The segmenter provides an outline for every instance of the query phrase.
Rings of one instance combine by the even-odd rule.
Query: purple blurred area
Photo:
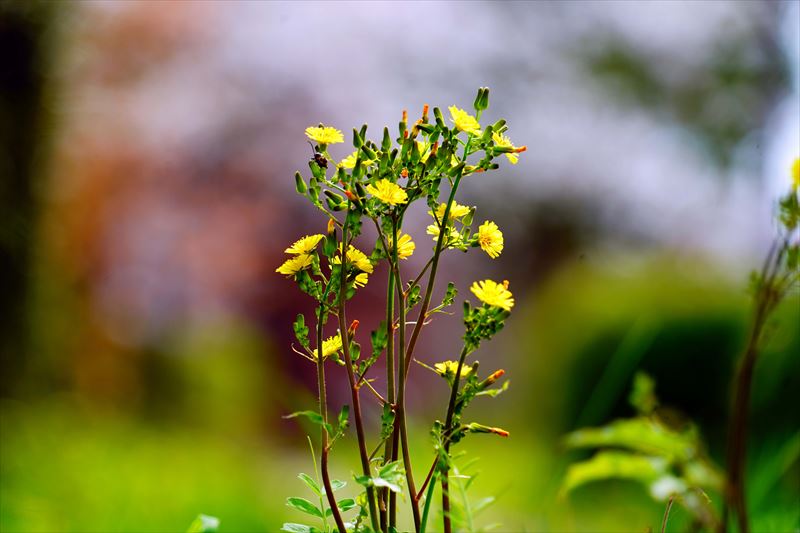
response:
[[[463,288],[476,277],[508,277],[520,302],[562,262],[601,259],[616,251],[632,250],[728,264],[733,278],[747,269],[740,263],[762,249],[770,233],[771,194],[797,139],[797,31],[776,31],[785,17],[797,15],[797,3],[693,2],[380,3],[340,2],[95,2],[58,6],[61,44],[55,54],[55,148],[43,200],[44,251],[73,293],[81,316],[70,338],[78,387],[123,390],[100,361],[164,344],[176,331],[241,320],[262,333],[281,366],[303,379],[307,368],[288,351],[292,319],[311,308],[292,284],[274,273],[287,245],[304,234],[321,232],[326,219],[294,193],[292,176],[311,156],[302,130],[321,121],[348,132],[366,121],[375,137],[386,124],[393,131],[403,109],[416,116],[423,104],[468,107],[478,85],[493,89],[488,119],[508,118],[512,140],[529,147],[520,164],[466,183],[461,202],[481,205],[476,218],[496,220],[506,235],[506,253],[496,261],[453,253],[442,262],[445,273]],[[443,334],[422,336],[421,358],[440,357],[457,348],[458,317],[443,317]],[[379,320],[380,275],[356,301],[350,316],[361,319],[364,338]],[[421,267],[430,237],[424,234],[427,216],[422,208],[408,220],[419,251],[408,263],[409,273]],[[341,144],[333,149],[340,158],[351,151]],[[370,249],[369,231],[361,243]]]

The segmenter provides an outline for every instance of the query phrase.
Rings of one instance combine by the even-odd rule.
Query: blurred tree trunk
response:
[[[37,191],[41,190],[41,180],[49,142],[49,122],[44,98],[52,48],[50,44],[56,3],[0,0],[0,148],[0,300],[0,396],[8,396],[19,382],[29,353],[29,299],[31,284],[32,255],[38,208]]]

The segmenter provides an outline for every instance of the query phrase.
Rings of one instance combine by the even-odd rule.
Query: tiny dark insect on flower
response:
[[[316,151],[313,144],[309,140],[309,145],[311,146],[313,155],[313,159],[319,167],[323,168],[327,168],[328,160],[320,153]]]

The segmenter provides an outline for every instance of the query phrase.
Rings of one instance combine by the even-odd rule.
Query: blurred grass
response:
[[[3,445],[0,454],[0,500],[0,529],[5,532],[22,531],[184,531],[199,512],[222,517],[227,531],[262,531],[270,529],[282,503],[270,497],[269,486],[275,482],[263,446],[233,442],[223,434],[148,427],[123,418],[82,414],[67,401],[34,405],[4,404],[2,408]]]

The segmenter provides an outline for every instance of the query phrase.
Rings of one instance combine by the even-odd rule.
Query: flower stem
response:
[[[777,286],[776,281],[788,244],[785,240],[781,243],[776,242],[771,249],[762,268],[759,285],[755,297],[755,309],[751,330],[745,350],[738,364],[734,385],[733,404],[728,436],[727,473],[727,503],[723,511],[721,531],[727,530],[728,513],[726,509],[729,505],[737,519],[739,533],[749,533],[749,524],[745,488],[745,470],[749,409],[755,365],[758,359],[764,328],[771,314],[786,293],[786,286]]]
[[[325,424],[321,428],[321,472],[327,498],[335,521],[340,533],[346,533],[345,526],[340,512],[337,506],[328,470],[328,459],[329,451],[328,440],[329,436]],[[328,421],[326,389],[324,369],[323,344],[323,323],[322,316],[324,312],[322,308],[328,292],[327,288],[319,309],[319,314],[317,322],[317,369],[320,415],[326,425]]]
[[[453,420],[456,402],[460,381],[461,372],[468,350],[466,343],[461,352],[452,387],[444,429],[445,438],[443,443],[445,456],[449,455],[450,440],[449,435]],[[444,533],[451,533],[450,505],[449,492],[449,465],[446,461],[442,468],[442,476],[441,480],[442,486],[442,504],[444,527]]]
[[[342,340],[342,349],[350,387],[359,448],[363,474],[370,479],[371,475],[361,412],[359,396],[359,390],[356,383],[349,346],[350,341],[349,337],[345,311],[346,281],[347,263],[348,228],[346,224],[343,229],[341,255],[341,273],[338,300],[338,317],[340,333]],[[374,488],[369,485],[366,490],[372,526],[375,531],[380,531]],[[348,212],[350,209],[350,202],[348,202]]]
[[[395,370],[394,347],[394,285],[395,279],[393,273],[393,266],[390,264],[387,283],[387,310],[386,321],[387,335],[386,358],[387,380],[387,391],[388,401],[393,409],[396,400],[395,391]],[[392,495],[387,489],[383,489],[379,492],[382,503],[381,508],[381,525],[383,532],[388,530],[389,519],[387,511],[393,510],[393,506],[391,505]],[[390,461],[392,456],[397,453],[394,449],[394,439],[390,438],[386,440],[384,454],[384,464]]]
[[[415,527],[415,531],[419,532],[420,524],[420,513],[417,499],[407,433],[405,413],[405,392],[406,386],[405,373],[404,371],[399,381],[396,413],[393,438],[394,442],[393,459],[397,457],[397,441],[400,437],[403,454],[403,460]],[[398,239],[398,219],[394,216],[392,220],[393,242],[392,254],[393,258],[393,272],[395,279],[400,316],[399,325],[398,354],[398,365],[401,370],[406,368],[405,360],[406,356],[405,337],[406,309],[406,295],[404,291],[400,275],[397,245]]]

